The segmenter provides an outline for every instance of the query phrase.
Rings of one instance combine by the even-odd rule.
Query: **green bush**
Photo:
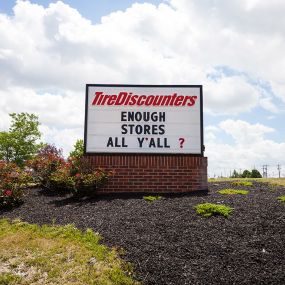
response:
[[[21,202],[24,193],[23,190],[32,180],[31,176],[29,172],[22,169],[13,163],[9,163],[1,162],[0,165],[0,207],[6,207],[13,206]]]
[[[249,187],[253,186],[253,183],[250,181],[233,181],[231,184],[234,186],[242,186]]]
[[[285,195],[281,196],[280,195],[277,199],[282,202],[285,202]]]
[[[206,203],[202,203],[195,206],[194,208],[198,214],[208,218],[214,215],[221,215],[227,218],[233,211],[234,209],[229,207],[225,205],[219,204]]]
[[[143,196],[143,199],[146,201],[152,202],[156,200],[159,200],[163,197],[159,196],[153,196],[149,195],[151,196]]]
[[[218,191],[219,194],[228,195],[245,195],[249,193],[250,192],[246,190],[232,189],[223,189]]]

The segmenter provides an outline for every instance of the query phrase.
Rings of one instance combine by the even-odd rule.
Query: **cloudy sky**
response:
[[[9,126],[9,112],[27,112],[39,114],[44,140],[64,149],[67,154],[77,139],[83,137],[85,83],[165,84],[202,84],[204,89],[204,110],[206,155],[209,159],[209,176],[227,175],[234,169],[256,168],[261,170],[263,165],[268,164],[269,175],[277,175],[277,164],[282,165],[281,175],[285,176],[285,33],[285,0],[168,0],[164,1],[98,0],[68,0],[62,1],[34,0],[28,1],[0,0],[0,130],[6,130]]]

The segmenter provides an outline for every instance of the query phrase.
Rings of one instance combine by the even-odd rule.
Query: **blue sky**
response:
[[[63,2],[78,10],[81,14],[83,16],[87,18],[93,22],[91,23],[99,23],[102,16],[107,15],[114,11],[123,10],[123,11],[129,7],[134,3],[143,3],[148,2],[157,5],[164,1],[160,0],[155,0],[149,1],[139,0],[135,1],[129,0],[106,0],[102,1],[96,0],[67,0]],[[14,6],[16,1],[10,0],[1,0],[0,8],[0,12],[3,12],[7,14],[12,15]],[[48,7],[49,4],[57,2],[58,1],[40,0],[31,0],[30,3],[36,3],[45,7]]]
[[[281,163],[285,177],[285,87],[284,76],[285,24],[284,20],[285,4],[283,0],[266,1],[258,0],[204,0],[130,1],[125,0],[87,1],[72,0],[54,1],[43,0],[23,1],[12,1],[2,0],[0,4],[0,98],[0,129],[7,129],[9,125],[9,113],[25,111],[37,113],[42,124],[41,128],[45,140],[63,148],[67,154],[75,141],[83,136],[84,87],[86,83],[174,84],[202,84],[204,89],[204,110],[206,155],[209,159],[209,176],[227,175],[234,169],[257,167],[260,170],[264,164],[270,164],[270,174],[276,174],[276,165]]]

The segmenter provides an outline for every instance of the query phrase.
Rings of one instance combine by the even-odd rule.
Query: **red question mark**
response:
[[[183,148],[183,143],[184,145],[185,139],[183,138],[179,138],[180,144],[180,148]]]

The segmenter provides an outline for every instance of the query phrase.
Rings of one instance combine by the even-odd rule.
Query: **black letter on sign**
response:
[[[114,146],[113,143],[112,137],[109,137],[107,144],[107,147],[111,147],[109,146],[113,147]]]
[[[139,146],[141,149],[142,145],[142,144],[144,140],[144,138],[137,138],[139,143]]]

